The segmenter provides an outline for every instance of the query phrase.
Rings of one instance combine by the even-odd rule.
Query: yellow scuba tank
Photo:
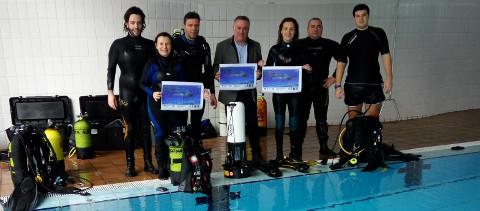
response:
[[[65,164],[63,150],[64,137],[60,132],[55,126],[51,120],[49,118],[48,122],[48,126],[43,132],[48,140],[55,154],[56,162],[52,163],[51,164],[50,169],[51,167],[51,175],[53,178],[58,177],[65,177],[66,175],[65,168]],[[36,178],[38,182],[38,180],[40,178]]]
[[[62,161],[64,160],[63,149],[63,138],[60,132],[56,128],[51,126],[51,127],[48,128],[44,130],[44,132],[54,151],[56,156],[57,162]]]
[[[91,129],[89,122],[85,119],[83,115],[80,115],[80,118],[74,124],[74,129],[75,145],[78,159],[89,159],[94,157],[95,155],[92,145],[92,140],[90,131]]]

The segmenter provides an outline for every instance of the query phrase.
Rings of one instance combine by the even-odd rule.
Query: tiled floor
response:
[[[480,140],[480,109],[477,109],[438,115],[431,117],[412,120],[407,120],[390,123],[385,123],[383,132],[384,138],[384,142],[388,144],[394,144],[397,148],[402,150],[423,147],[474,141]],[[136,150],[136,167],[138,176],[130,178],[124,176],[125,162],[123,151],[98,151],[95,159],[85,160],[77,160],[76,158],[66,159],[67,172],[71,175],[75,175],[89,179],[95,185],[99,185],[132,181],[146,180],[156,178],[156,176],[149,173],[143,172],[143,162],[141,150]],[[222,171],[221,165],[224,161],[225,151],[225,136],[212,139],[204,140],[204,147],[212,149],[212,156],[214,160],[214,172]],[[318,152],[319,148],[314,128],[310,126],[303,148],[303,156],[304,160],[309,160],[318,159]],[[13,188],[7,162],[0,162],[0,196],[9,195]],[[275,154],[275,143],[273,130],[269,130],[267,136],[262,138],[262,145],[267,148],[266,153],[268,159],[273,159]],[[338,126],[332,126],[329,128],[330,140],[329,144],[333,145],[336,136],[338,132]],[[285,141],[284,152],[288,153],[289,140],[285,135]]]

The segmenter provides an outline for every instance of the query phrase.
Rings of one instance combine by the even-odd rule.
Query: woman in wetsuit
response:
[[[108,105],[115,110],[119,107],[123,116],[125,131],[124,143],[126,153],[127,169],[124,175],[131,177],[136,176],[134,156],[135,143],[140,140],[143,144],[144,158],[144,170],[148,172],[157,173],[152,164],[151,149],[151,139],[147,117],[145,101],[146,97],[144,92],[141,90],[139,81],[144,67],[149,57],[153,55],[155,50],[153,41],[141,37],[141,33],[145,27],[145,15],[141,9],[137,7],[131,7],[126,12],[124,16],[124,31],[128,32],[126,37],[115,40],[110,48],[108,58],[107,87],[108,85]],[[117,64],[121,71],[119,82],[119,90],[120,98],[118,103],[113,92],[116,69]]]
[[[276,129],[275,128],[276,150],[276,160],[283,160],[283,134],[285,122],[285,112],[288,105],[289,117],[290,139],[290,144],[291,148],[289,157],[296,160],[301,160],[302,148],[299,138],[298,124],[300,100],[298,93],[288,93],[282,94],[274,93],[272,98],[275,113]],[[297,21],[293,18],[289,17],[282,20],[279,26],[277,44],[271,47],[266,63],[267,66],[302,66],[302,50],[299,48],[297,43],[299,30]],[[310,68],[310,65],[304,65],[304,68]]]
[[[148,113],[151,122],[155,130],[155,153],[159,169],[159,179],[168,179],[169,175],[167,166],[169,159],[169,151],[164,139],[177,127],[186,125],[188,115],[187,111],[161,111],[161,91],[162,81],[184,81],[185,77],[182,69],[178,62],[172,57],[172,38],[167,32],[162,32],[157,35],[155,39],[155,46],[157,50],[156,56],[148,61],[145,67],[143,75],[141,80],[143,89],[147,94]]]

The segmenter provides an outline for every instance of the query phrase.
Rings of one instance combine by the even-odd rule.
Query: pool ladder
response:
[[[391,97],[393,96],[391,95],[392,94],[388,95],[387,99],[382,103],[382,108],[381,106],[380,114],[378,115],[382,116],[382,112],[385,105],[385,104],[389,102],[389,103],[393,104],[394,108],[395,109],[397,118],[396,121],[400,121],[401,119],[400,113],[398,107],[398,105],[395,99]]]

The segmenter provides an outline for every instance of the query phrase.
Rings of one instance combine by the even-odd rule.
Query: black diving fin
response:
[[[289,168],[303,173],[308,171],[310,165],[307,164],[309,163],[302,161],[298,161],[288,157],[286,157],[279,163],[281,163],[280,166],[285,168]]]
[[[278,162],[274,160],[269,160],[271,161],[260,161],[255,163],[255,167],[266,174],[267,176],[274,177],[280,177],[282,176],[282,172],[279,170],[279,166]]]
[[[5,204],[2,204],[3,209],[6,211],[27,211],[34,210],[39,200],[39,195],[38,184],[30,177],[25,177],[23,181],[16,187],[14,189],[8,200]]]

